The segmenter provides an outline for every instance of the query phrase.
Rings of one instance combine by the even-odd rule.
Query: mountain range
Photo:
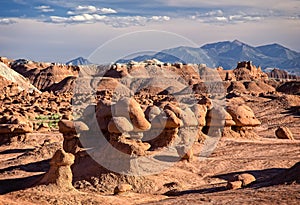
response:
[[[71,60],[66,63],[68,65],[88,65],[92,64],[89,60],[82,57],[78,57],[78,58]]]
[[[184,46],[163,50],[152,55],[139,55],[133,58],[127,59],[121,59],[116,62],[121,63],[126,63],[130,61],[142,61],[150,59],[156,59],[163,62],[175,63],[176,62],[188,63],[205,64],[209,67],[217,67],[221,66],[225,69],[234,69],[239,61],[252,61],[254,65],[260,66],[264,69],[273,68],[279,68],[287,71],[292,74],[300,75],[300,53],[285,47],[279,44],[272,44],[255,47],[237,40],[233,41],[226,41],[208,44],[202,46],[198,48]]]

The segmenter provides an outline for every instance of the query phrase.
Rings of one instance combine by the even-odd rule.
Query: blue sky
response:
[[[57,0],[0,0],[0,56],[7,56],[11,58],[27,58],[39,61],[57,61],[64,62],[78,56],[88,57],[92,53],[100,46],[111,40],[127,33],[151,30],[164,31],[164,35],[170,33],[182,36],[192,41],[194,46],[200,46],[207,43],[228,40],[238,39],[253,46],[272,43],[279,43],[296,51],[300,51],[300,43],[299,39],[300,29],[300,0],[263,0],[242,1],[234,0],[218,0],[214,1],[200,0],[154,0],[150,1],[132,0],[127,1],[115,0],[108,1],[72,0],[61,1]],[[160,37],[139,38],[136,44],[143,45],[143,49],[147,49],[147,45],[151,47],[153,41],[160,41]],[[156,49],[172,47],[171,41],[161,40]],[[116,50],[129,47],[125,40],[114,45]],[[180,37],[174,47],[181,43],[185,45],[187,41]]]

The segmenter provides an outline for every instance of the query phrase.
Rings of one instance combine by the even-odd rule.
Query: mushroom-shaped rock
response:
[[[180,117],[182,113],[182,110],[180,108],[173,104],[169,103],[168,103],[164,106],[164,110],[170,110],[178,117]]]
[[[260,125],[262,123],[255,117],[254,113],[251,108],[245,105],[239,105],[235,106],[229,106],[227,109],[227,110],[232,117],[237,126],[241,127],[244,126],[251,126],[251,127]]]
[[[207,126],[223,127],[225,125],[226,111],[223,107],[215,107],[208,111],[207,116]]]
[[[88,126],[84,123],[80,121],[73,121],[65,120],[61,120],[58,122],[59,130],[62,133],[74,133],[78,132],[87,131],[89,130]]]
[[[287,139],[294,140],[293,135],[289,128],[285,127],[279,127],[275,132],[277,138],[282,139]]]
[[[145,117],[144,113],[137,101],[132,98],[130,98],[124,97],[117,102],[114,107],[114,116],[118,116],[125,117],[130,120],[134,128],[134,131],[146,131],[150,129],[151,125],[147,120]]]
[[[67,153],[64,150],[60,149],[56,151],[50,162],[50,169],[44,176],[38,184],[54,184],[58,186],[59,188],[64,189],[70,190],[74,189],[72,185],[72,176],[71,165],[74,163],[75,157],[73,154]]]
[[[108,124],[112,116],[112,102],[108,100],[99,100],[96,107],[96,115],[97,121],[99,125],[100,129],[107,129]]]
[[[122,117],[113,117],[109,123],[108,126],[108,131],[111,133],[120,133],[129,132],[133,131],[133,127],[131,123],[126,119],[128,118]]]

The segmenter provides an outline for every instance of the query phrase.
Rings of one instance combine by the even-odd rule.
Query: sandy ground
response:
[[[32,185],[39,177],[49,169],[49,160],[57,149],[62,146],[62,139],[60,133],[34,134],[28,137],[36,140],[28,143],[16,143],[0,146],[0,204],[123,204],[242,204],[300,204],[300,184],[287,184],[265,187],[247,188],[236,190],[226,190],[226,181],[238,173],[249,173],[255,176],[258,181],[265,180],[284,171],[300,161],[300,120],[298,115],[286,109],[291,105],[286,105],[264,98],[253,98],[246,102],[254,111],[257,117],[262,121],[262,125],[255,130],[262,137],[256,140],[234,139],[221,139],[213,153],[208,158],[200,159],[199,154],[203,145],[198,143],[193,146],[194,152],[194,158],[192,162],[182,161],[178,162],[168,169],[148,178],[155,182],[157,190],[155,194],[139,194],[131,192],[120,195],[107,194],[103,195],[92,191],[76,190],[65,192],[50,186],[40,186],[36,187]],[[296,141],[275,139],[274,131],[278,125],[285,125],[290,126]],[[173,189],[166,189],[165,184],[173,184]]]
[[[252,141],[231,139],[223,139],[219,143],[217,148],[211,156],[206,159],[199,160],[196,156],[191,163],[184,161],[178,162],[175,166],[159,174],[151,177],[157,181],[157,186],[162,186],[167,183],[173,183],[177,184],[177,191],[166,194],[159,193],[155,195],[129,193],[122,196],[105,195],[105,196],[92,192],[75,191],[66,193],[47,187],[35,187],[23,190],[22,183],[26,182],[27,177],[40,174],[47,170],[48,166],[48,160],[44,160],[52,155],[46,153],[43,158],[41,154],[32,155],[32,153],[38,153],[31,147],[26,147],[20,148],[19,145],[11,146],[9,150],[5,146],[1,147],[0,187],[7,190],[9,192],[1,196],[0,201],[4,204],[139,204],[143,203],[162,204],[172,204],[176,203],[181,204],[223,204],[234,203],[239,204],[243,203],[252,204],[262,203],[271,204],[297,204],[300,199],[300,185],[282,185],[270,187],[262,187],[254,189],[249,188],[240,190],[226,190],[226,180],[238,173],[250,173],[254,175],[257,180],[262,180],[275,175],[290,167],[300,160],[300,141],[297,140],[293,141],[270,139],[264,139]],[[200,150],[202,145],[198,144],[194,146],[194,150]],[[48,146],[44,149],[51,150]],[[12,192],[9,189],[17,191]]]

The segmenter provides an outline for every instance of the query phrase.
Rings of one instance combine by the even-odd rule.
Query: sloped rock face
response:
[[[48,63],[41,63],[24,60],[16,60],[18,61],[11,62],[10,65],[11,68],[30,80],[30,83],[42,91],[46,91],[52,89],[57,89],[57,86],[69,86],[68,80],[66,78],[72,76],[77,77],[80,69],[78,66],[69,66],[60,64]],[[66,90],[69,88],[61,88]],[[62,82],[66,80],[67,82]]]
[[[294,81],[290,82],[286,82],[279,86],[276,90],[279,92],[281,92],[287,94],[296,95],[300,95],[300,82]]]
[[[38,89],[36,88],[23,76],[15,71],[11,69],[5,64],[1,62],[0,63],[0,77],[2,80],[1,84],[0,82],[0,88],[1,86],[4,88],[8,91],[9,91],[13,94],[15,94],[23,90],[29,91],[33,91],[33,90],[38,92]]]

